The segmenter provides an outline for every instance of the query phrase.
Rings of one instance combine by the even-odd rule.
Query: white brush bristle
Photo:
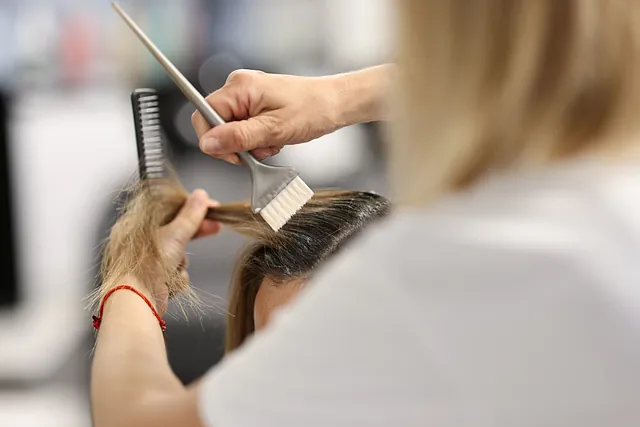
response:
[[[314,193],[304,182],[301,178],[297,177],[292,181],[259,213],[270,226],[276,232],[286,224],[290,218],[308,202],[312,197]]]

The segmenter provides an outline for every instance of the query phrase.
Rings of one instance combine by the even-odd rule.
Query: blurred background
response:
[[[136,174],[136,152],[129,94],[135,88],[152,87],[160,92],[163,130],[173,163],[188,190],[199,186],[221,201],[246,199],[250,192],[248,172],[200,154],[190,120],[192,109],[104,0],[0,0],[0,218],[3,278],[0,282],[0,426],[91,426],[88,402],[88,375],[94,338],[85,296],[94,288],[98,262],[98,247],[116,217],[116,204],[122,189]],[[122,6],[201,91],[210,93],[223,85],[228,73],[241,67],[271,72],[313,75],[342,72],[391,60],[392,56],[392,0],[121,0]],[[180,378],[187,384],[218,362],[222,354],[227,288],[234,259],[244,240],[226,230],[220,237],[194,243],[190,249],[191,277],[207,307],[203,313],[171,307],[167,335],[169,359]],[[273,162],[295,165],[310,186],[386,191],[381,127],[375,123],[346,129],[326,137],[324,142],[286,148]]]

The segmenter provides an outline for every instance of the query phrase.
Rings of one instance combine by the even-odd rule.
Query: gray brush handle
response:
[[[171,78],[188,99],[195,105],[197,109],[203,116],[210,126],[216,126],[226,123],[208,103],[200,93],[157,47],[140,28],[124,11],[117,3],[112,3],[113,7],[142,42],[163,67]],[[243,152],[237,154],[245,165],[249,168],[253,175],[257,168],[263,165],[249,153]]]

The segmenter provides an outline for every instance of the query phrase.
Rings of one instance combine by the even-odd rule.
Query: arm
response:
[[[392,64],[386,64],[349,73],[329,77],[335,86],[337,95],[335,99],[338,114],[337,119],[340,127],[361,123],[384,120],[388,120],[388,101],[396,66]]]
[[[94,422],[97,427],[142,427],[149,426],[157,427],[181,425],[187,427],[198,427],[202,425],[197,415],[195,390],[185,388],[171,370],[167,358],[163,335],[156,319],[147,305],[138,295],[126,290],[121,290],[113,294],[106,302],[103,319],[97,341],[92,369],[91,391]],[[132,279],[125,281],[148,295],[144,286]]]
[[[198,427],[202,425],[197,415],[196,404],[196,386],[185,388],[171,370],[168,361],[162,331],[152,310],[140,296],[129,290],[118,290],[106,300],[96,346],[91,375],[91,400],[95,426],[100,427],[156,427],[173,426]],[[185,252],[187,243],[192,237],[214,234],[220,230],[220,224],[204,220],[208,207],[216,206],[203,191],[196,191],[187,200],[173,221],[159,230],[159,246],[153,251],[149,250],[149,245],[141,245],[148,250],[128,252],[127,248],[136,247],[129,242],[131,230],[137,230],[136,238],[150,238],[131,224],[135,222],[132,218],[121,218],[126,227],[114,226],[104,258],[115,265],[129,259],[143,260],[150,253],[162,251],[164,256],[162,261],[167,269],[179,271],[187,284],[188,276],[180,266],[186,265]],[[120,279],[106,275],[103,284],[107,290],[111,285],[126,284],[131,285],[144,294],[159,312],[166,309],[169,291],[165,280],[159,280],[161,272],[149,275],[145,280],[130,276]],[[157,259],[145,264],[145,270],[155,271]]]
[[[236,152],[249,151],[260,160],[275,155],[283,146],[310,141],[349,125],[385,119],[387,115],[387,102],[395,71],[396,65],[388,64],[349,73],[320,77],[309,77],[269,74],[257,71],[240,70],[231,74],[224,87],[210,95],[207,100],[227,123],[212,129],[198,112],[194,113],[192,120],[200,141],[200,147],[206,154],[239,164]]]

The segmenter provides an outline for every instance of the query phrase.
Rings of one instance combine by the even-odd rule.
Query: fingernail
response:
[[[241,165],[241,163],[239,159],[236,155],[226,155],[219,157],[223,160],[229,163],[231,163],[237,165]]]
[[[206,153],[214,153],[218,151],[221,147],[220,141],[218,139],[214,138],[206,138],[202,140],[201,145],[201,150]]]

